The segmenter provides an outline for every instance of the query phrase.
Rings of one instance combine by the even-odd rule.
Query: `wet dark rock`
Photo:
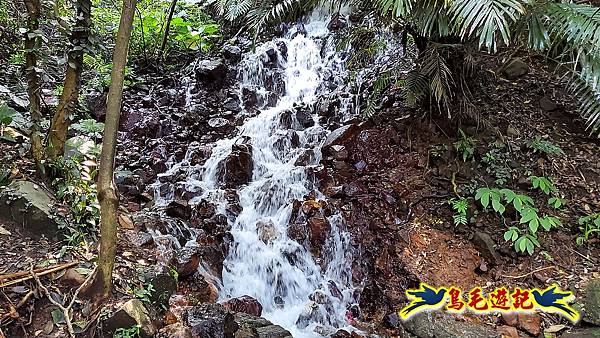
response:
[[[334,158],[334,159],[344,161],[348,159],[349,155],[348,151],[345,146],[341,145],[334,145],[330,147],[330,152]]]
[[[265,326],[257,328],[258,337],[261,338],[292,338],[292,336],[290,332],[286,330],[282,327],[278,325],[268,325],[270,326]]]
[[[304,128],[312,127],[315,123],[312,116],[310,112],[303,109],[300,109],[296,111],[296,119],[300,125]]]
[[[184,220],[190,220],[192,213],[192,209],[189,205],[187,201],[183,200],[174,200],[169,203],[166,208],[166,212],[167,216],[178,218]]]
[[[259,101],[259,97],[257,91],[247,87],[243,87],[242,90],[242,97],[244,106],[247,110],[253,107],[256,107]]]
[[[319,249],[324,245],[326,240],[330,234],[331,226],[326,218],[318,216],[308,218],[308,237],[312,247],[318,249]]]
[[[215,204],[207,200],[203,200],[194,206],[194,217],[202,219],[205,219],[213,217],[216,213],[216,208]]]
[[[311,162],[315,160],[315,155],[314,150],[310,149],[305,149],[301,154],[296,160],[294,164],[296,166],[306,166],[310,164]]]
[[[228,98],[225,102],[224,101],[223,108],[229,111],[236,113],[240,112],[242,109],[242,108],[238,99],[230,98]]]
[[[277,62],[278,57],[278,53],[277,52],[274,48],[270,48],[265,52],[268,58],[268,62],[273,64]]]
[[[343,297],[343,295],[339,289],[337,285],[333,280],[329,280],[328,283],[328,288],[332,296],[337,297],[335,298],[342,299]]]
[[[219,304],[208,304],[204,303],[187,310],[185,314],[186,323],[191,327],[192,335],[195,338],[234,338],[234,335],[240,326],[236,323],[234,315]]]
[[[284,60],[287,60],[288,53],[288,49],[286,44],[282,41],[277,41],[276,44],[279,51]]]
[[[205,84],[210,85],[214,87],[220,87],[225,81],[228,70],[227,65],[220,60],[203,60],[197,65],[196,72],[196,80]]]
[[[152,322],[148,311],[140,300],[136,299],[132,299],[123,304],[119,310],[118,310],[111,316],[102,322],[101,326],[104,337],[112,337],[114,332],[119,328],[128,328],[137,325],[140,327],[140,336],[143,338],[149,338],[154,336],[156,332],[156,329]]]
[[[43,236],[52,238],[56,236],[59,228],[60,222],[53,214],[53,206],[56,202],[55,198],[46,190],[41,186],[29,181],[14,181],[7,187],[0,190],[0,216],[12,221],[20,225],[19,229],[36,238]]]
[[[223,118],[217,117],[213,118],[212,118],[208,121],[208,125],[212,128],[219,129],[230,125],[230,122],[227,120]]]
[[[182,247],[175,255],[175,268],[178,273],[179,278],[182,279],[188,277],[196,272],[200,264],[201,258],[200,252],[200,248],[196,247]]]
[[[223,183],[226,188],[237,188],[242,185],[248,183],[252,178],[253,167],[252,154],[252,148],[250,145],[242,144],[236,144],[232,146],[232,151],[223,162],[219,163],[219,181]]]
[[[528,73],[529,69],[528,65],[522,59],[518,58],[513,59],[509,60],[502,70],[503,75],[509,80],[513,80],[518,78]]]
[[[229,299],[221,303],[223,307],[231,311],[236,312],[240,312],[255,316],[260,317],[262,313],[262,305],[254,298],[247,295],[243,296]]]
[[[322,150],[325,155],[330,155],[331,146],[336,145],[343,145],[356,135],[359,131],[359,126],[355,124],[351,124],[339,128],[330,133],[327,137],[322,146]]]
[[[138,136],[143,136],[151,138],[157,138],[160,134],[160,121],[158,112],[154,110],[142,108],[130,111],[125,111],[122,118],[121,118],[119,130],[131,133]]]
[[[410,332],[418,337],[427,338],[453,338],[457,337],[468,338],[499,338],[500,334],[485,325],[472,322],[458,321],[449,314],[442,312],[422,312],[412,317],[408,320],[404,322],[404,327]]]
[[[330,21],[327,26],[328,30],[333,31],[334,31],[345,28],[348,25],[345,19],[341,16],[339,12],[338,12],[334,14],[333,15]]]
[[[140,247],[148,245],[152,243],[153,239],[152,235],[146,232],[141,231],[139,232],[135,232],[130,238],[131,242],[136,246]]]
[[[227,59],[235,62],[240,61],[242,52],[241,48],[237,46],[229,44],[227,44],[223,46],[223,56]]]

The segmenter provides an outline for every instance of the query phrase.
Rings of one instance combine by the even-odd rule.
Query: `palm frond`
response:
[[[580,114],[586,121],[588,125],[588,129],[591,129],[591,133],[597,133],[600,138],[600,59],[592,57],[591,59],[582,58],[578,61],[581,65],[581,71],[572,70],[572,77],[568,88],[577,99],[580,109]]]
[[[409,106],[413,106],[428,93],[429,88],[429,84],[427,76],[417,69],[414,69],[407,74],[406,78],[403,82],[404,96],[406,101]]]
[[[576,48],[582,48],[591,54],[600,54],[600,9],[589,5],[569,3],[549,3],[547,9],[551,24],[551,33],[567,41]]]
[[[435,99],[440,109],[445,108],[448,112],[450,118],[450,112],[449,108],[451,99],[453,95],[452,88],[454,85],[454,80],[450,69],[445,59],[440,53],[439,47],[432,43],[426,50],[424,54],[421,67],[421,71],[426,75],[430,82],[429,87],[431,96]]]
[[[497,33],[498,31],[503,42],[508,45],[511,38],[511,31],[510,26],[517,21],[520,16],[525,13],[525,9],[520,0],[456,0],[451,7],[452,19],[455,23],[458,31],[463,39],[475,36],[479,38],[479,48],[485,47],[490,51],[495,52],[497,48]]]
[[[380,9],[382,13],[386,14],[391,11],[392,15],[396,17],[407,17],[411,13],[416,1],[411,0],[377,0],[377,4]]]

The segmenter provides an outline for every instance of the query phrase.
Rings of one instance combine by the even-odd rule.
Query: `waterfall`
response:
[[[244,106],[244,93],[254,93],[259,110],[254,112],[242,112],[249,115],[235,137],[217,141],[210,157],[200,169],[188,170],[187,185],[199,187],[204,194],[198,199],[206,199],[216,204],[219,212],[225,213],[227,202],[219,177],[220,165],[230,154],[235,144],[251,145],[253,166],[252,178],[249,183],[237,189],[241,211],[237,217],[229,220],[234,240],[224,264],[220,299],[245,295],[255,297],[263,306],[263,317],[290,330],[294,337],[310,337],[319,336],[312,330],[319,324],[336,328],[348,326],[345,315],[353,299],[349,255],[349,234],[344,231],[344,220],[338,213],[328,217],[331,229],[323,249],[323,262],[318,262],[304,246],[287,236],[293,200],[301,200],[315,190],[317,199],[324,197],[316,189],[306,170],[320,163],[320,146],[328,132],[319,122],[318,115],[312,113],[319,94],[330,92],[342,83],[345,76],[344,61],[336,50],[327,28],[328,17],[313,15],[305,25],[297,24],[282,37],[257,46],[256,51],[243,55],[239,68],[239,89],[240,105]],[[300,108],[309,112],[309,127],[303,128],[293,113]],[[307,164],[297,165],[297,160],[308,149],[312,154]],[[260,233],[268,226],[268,239]],[[178,164],[174,164],[169,171],[177,169]],[[164,201],[164,197],[158,196],[158,201]]]

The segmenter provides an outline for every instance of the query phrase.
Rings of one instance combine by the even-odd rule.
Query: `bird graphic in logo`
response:
[[[573,296],[572,292],[567,291],[565,292],[561,292],[557,285],[553,285],[540,292],[537,288],[532,291],[535,301],[540,308],[549,312],[558,312],[562,314],[572,321],[577,322],[580,316],[578,312],[572,309],[567,303]]]
[[[448,289],[442,288],[436,289],[424,283],[420,283],[420,288],[416,290],[407,290],[406,295],[412,301],[406,307],[401,310],[399,314],[403,319],[407,319],[422,310],[429,309],[436,309],[443,306],[447,290]]]

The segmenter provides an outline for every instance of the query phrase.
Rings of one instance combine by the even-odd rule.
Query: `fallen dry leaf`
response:
[[[126,215],[122,214],[119,214],[119,223],[122,228],[130,230],[134,229],[133,221]]]
[[[0,235],[4,235],[9,236],[11,235],[11,232],[5,229],[4,227],[0,226]]]

